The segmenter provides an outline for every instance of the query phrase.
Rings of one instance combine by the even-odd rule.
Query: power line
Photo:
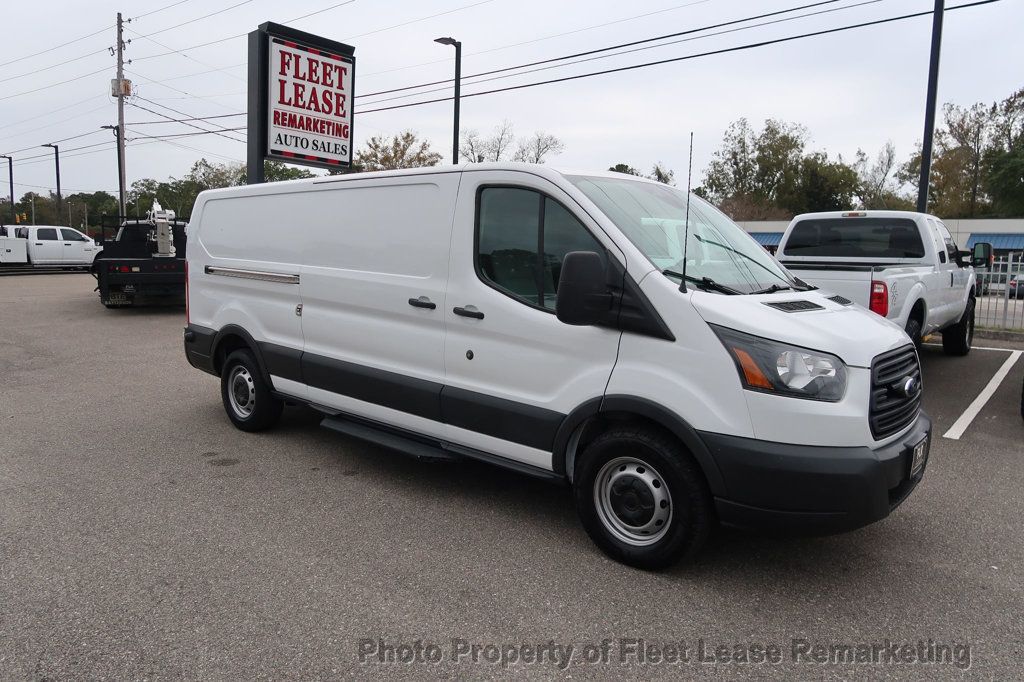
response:
[[[179,28],[226,12],[246,4],[250,4],[254,0],[243,0],[241,2],[219,10],[167,27],[160,29],[149,34],[139,36],[145,38]]]
[[[644,39],[566,55],[478,73],[464,76],[465,80],[527,67],[550,63],[622,48],[710,30],[723,27],[803,10],[823,5],[832,4],[841,0],[821,0],[821,1],[791,8],[686,30]],[[362,98],[411,90],[429,86],[451,83],[455,80],[451,78],[412,86],[408,86],[359,95]]]
[[[206,134],[220,134],[220,131],[208,130],[204,130],[200,132],[190,133],[181,133],[161,135],[154,135],[136,134],[132,139],[145,139],[160,140],[198,136]],[[240,131],[245,130],[245,127],[223,129],[229,131]],[[232,138],[227,138],[240,142],[244,142],[244,140],[239,140]]]
[[[21,137],[42,130],[74,120],[107,107],[109,105],[105,103],[105,104],[99,106],[76,114],[72,116],[24,131],[8,136],[6,139]],[[34,119],[26,119],[21,122],[26,122],[37,119],[33,118]],[[89,98],[87,101],[95,98]],[[45,114],[40,117],[47,115]]]
[[[591,72],[530,83],[465,94],[461,98],[466,98],[522,89],[627,71],[722,54],[746,50],[808,38],[914,18],[931,15],[934,11],[929,10],[915,13],[843,26],[775,39],[758,42],[695,54]],[[410,107],[439,102],[452,101],[452,96],[360,111],[353,113],[369,113]],[[979,0],[945,9],[950,11],[990,4],[1001,0]]]
[[[162,57],[177,53],[183,51],[188,51],[217,44],[244,37],[249,34],[246,32],[202,43],[177,50],[151,55],[147,55],[135,58],[134,61],[140,61]],[[352,4],[356,0],[346,0],[317,11],[313,12],[282,22],[284,24],[289,24],[345,5]],[[225,68],[235,68],[233,65]]]
[[[194,117],[193,115],[170,106],[163,104],[159,104],[140,96],[138,98],[149,103],[180,115],[187,118],[201,118],[199,117]],[[219,126],[215,124],[210,124],[217,128],[223,128],[223,126]],[[167,116],[164,114],[157,114],[165,117]]]
[[[104,68],[74,77],[55,83],[50,84],[29,90],[13,94],[0,97],[0,101],[4,101],[10,99],[28,94],[50,89],[56,86],[65,84],[76,81],[107,71],[109,67]]]
[[[171,122],[181,123],[189,127],[208,133],[216,134],[222,137],[238,142],[243,142],[245,141],[216,130],[210,130],[201,127],[194,124],[175,119],[162,113],[146,107],[134,102],[129,102],[129,105],[156,115],[166,118]],[[226,132],[230,132],[230,129],[223,128],[219,128]],[[164,107],[173,110],[168,107]]]
[[[168,120],[149,121],[129,122],[125,126],[132,126],[156,124],[183,123],[189,121],[204,121],[212,119],[216,119],[233,117],[246,116],[245,112],[238,113],[186,118],[182,119],[174,119],[168,118]]]
[[[449,10],[411,20],[390,26],[342,38],[342,40],[347,40],[372,35],[434,18],[450,14],[492,2],[495,0],[482,0],[474,3]]]
[[[679,5],[654,11],[626,17],[602,23],[536,38],[487,49],[466,53],[466,56],[474,56],[494,52],[562,37],[639,19],[655,15],[673,11],[708,2],[712,0],[698,0]],[[362,74],[360,77],[364,78],[441,63],[453,61],[453,58],[446,58]]]
[[[131,20],[135,20],[143,18],[152,15],[188,2],[193,0],[178,0],[178,1],[149,12],[144,13],[131,18]]]
[[[856,3],[763,22],[680,39],[654,45],[645,45],[609,54],[598,54],[622,47],[616,46],[594,50],[578,54],[596,55],[560,64],[551,64],[567,58],[559,57],[523,65],[504,68],[464,77],[463,80],[480,77],[489,74],[503,74],[481,79],[463,85],[473,85],[503,79],[517,77],[537,72],[600,60],[652,49],[656,49],[678,44],[771,25],[878,3],[886,0],[864,0]],[[376,100],[370,104],[376,104],[447,90],[448,86]],[[510,74],[506,72],[527,67],[535,64],[549,64],[546,66]],[[662,39],[663,37],[636,41],[630,44],[636,45]],[[683,33],[692,33],[706,29],[694,29]],[[828,0],[833,3],[838,0]],[[579,55],[569,55],[570,58]]]
[[[93,130],[84,133],[56,140],[51,140],[50,144],[58,144],[63,142],[77,139],[98,133],[103,131],[99,130]],[[42,145],[35,144],[24,148],[7,152],[3,155],[11,155],[32,149],[36,149]]]
[[[109,25],[101,29],[43,50],[0,63],[0,67],[6,66],[15,63],[37,56],[51,52],[86,39],[104,33],[116,27],[113,25]],[[178,1],[143,14],[137,16],[136,19],[149,16],[192,0],[178,0]],[[82,58],[81,57],[70,60],[66,60],[62,63],[54,66],[62,66],[71,61]],[[83,56],[90,56],[107,50],[105,49]],[[21,76],[15,76],[4,80],[9,80]]]
[[[159,46],[178,54],[183,57],[215,71],[221,72],[237,80],[244,81],[245,79],[229,71],[229,67],[223,68],[217,67],[202,61],[194,57],[182,50],[177,50],[149,36],[144,36],[130,29],[127,29],[138,37],[152,42]]]

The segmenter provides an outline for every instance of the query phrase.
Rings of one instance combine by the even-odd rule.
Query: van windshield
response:
[[[566,176],[569,180],[589,198],[660,271],[677,282],[684,268],[684,241],[687,279],[710,279],[734,293],[750,293],[797,287],[798,283],[751,237],[725,215],[696,195],[690,195],[688,226],[686,192],[666,185],[627,179],[589,176]]]

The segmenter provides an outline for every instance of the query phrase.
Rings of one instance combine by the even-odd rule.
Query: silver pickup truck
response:
[[[847,211],[796,215],[786,229],[777,252],[778,260],[801,280],[837,294],[838,298],[861,305],[901,326],[917,345],[926,334],[941,332],[944,351],[950,355],[966,355],[971,347],[974,329],[975,281],[974,265],[987,263],[991,252],[991,244],[977,244],[973,252],[960,251],[948,230],[939,218],[927,214],[898,211]]]

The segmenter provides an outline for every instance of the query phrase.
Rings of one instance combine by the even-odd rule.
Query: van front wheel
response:
[[[574,481],[574,496],[580,520],[593,541],[609,556],[626,564],[645,569],[659,569],[695,555],[707,539],[712,522],[711,498],[701,472],[691,457],[669,438],[643,429],[622,428],[609,431],[592,441],[577,460]]]
[[[247,350],[236,350],[229,355],[223,365],[221,376],[221,388],[223,404],[228,416],[234,425],[241,430],[251,432],[266,430],[274,426],[280,418],[283,408],[283,403],[272,395],[270,388],[263,379],[257,363],[251,352]]]

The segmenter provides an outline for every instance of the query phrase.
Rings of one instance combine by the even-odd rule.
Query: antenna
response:
[[[693,133],[691,130],[690,137],[689,154],[687,183],[686,204],[684,230],[683,259],[682,272],[683,277],[679,289],[682,292],[686,292],[686,280],[687,260],[688,240],[689,218],[690,194],[692,174],[693,140]]]

